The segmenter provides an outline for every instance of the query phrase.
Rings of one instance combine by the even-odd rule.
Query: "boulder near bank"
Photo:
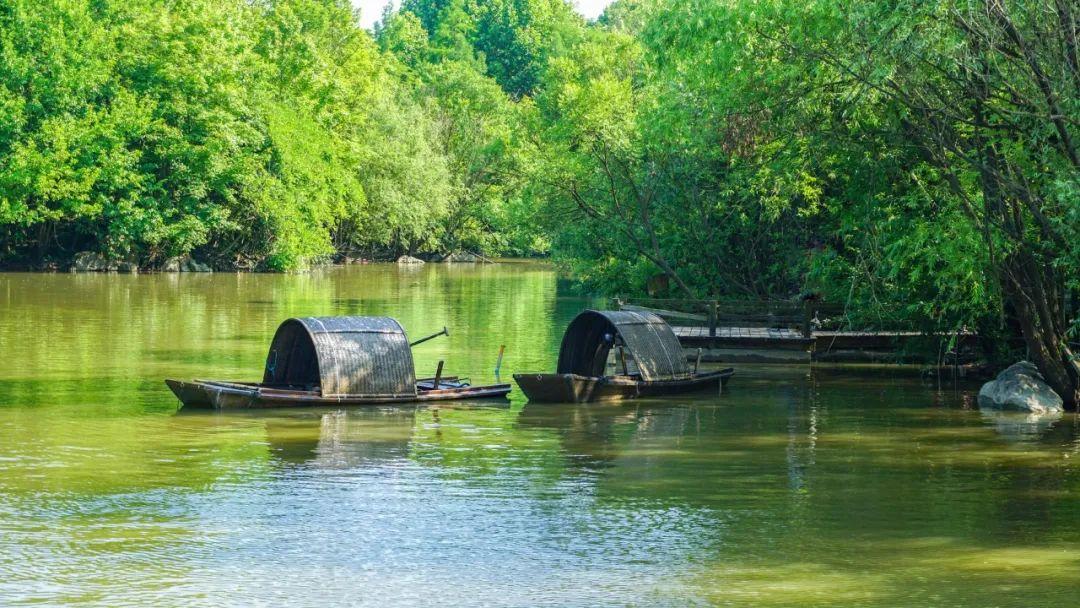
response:
[[[1059,412],[1064,410],[1062,398],[1052,390],[1034,364],[1027,361],[1021,361],[1007,368],[998,375],[995,380],[986,383],[981,388],[978,397],[980,407],[994,409],[1039,413]]]

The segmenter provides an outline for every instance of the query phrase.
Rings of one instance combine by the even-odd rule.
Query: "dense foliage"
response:
[[[343,250],[396,252],[435,249],[444,243],[493,250],[499,243],[488,225],[476,227],[470,213],[483,177],[483,156],[500,156],[498,145],[512,117],[507,95],[471,66],[426,71],[423,80],[409,76],[405,59],[381,50],[370,35],[359,28],[348,2],[327,0],[181,1],[3,0],[0,7],[0,256],[9,261],[64,260],[84,248],[146,264],[193,251],[221,267],[285,269],[300,267]],[[466,128],[475,115],[492,124],[475,134]],[[500,201],[498,185],[484,196]]]
[[[1017,334],[1052,386],[1070,402],[1080,398],[1080,366],[1068,342],[1075,337],[1080,219],[1080,79],[1078,7],[1064,0],[881,2],[848,6],[831,2],[669,0],[626,6],[604,30],[552,64],[547,85],[538,96],[546,162],[536,183],[549,183],[549,207],[578,219],[550,229],[582,277],[619,290],[638,288],[656,271],[670,277],[674,290],[688,296],[782,296],[812,290],[845,305],[850,320],[863,326],[899,322],[939,331],[973,328],[988,336]]]
[[[812,291],[846,307],[848,320],[866,327],[897,322],[946,332],[964,328],[1024,337],[1026,349],[1060,392],[1075,391],[1080,372],[1070,350],[1080,276],[1080,59],[1080,8],[1071,0],[907,0],[849,4],[819,0],[618,0],[596,23],[585,23],[564,0],[408,0],[384,14],[373,34],[361,29],[347,0],[0,0],[0,259],[11,264],[64,263],[82,249],[151,266],[170,256],[192,253],[222,268],[292,269],[342,253],[389,255],[468,249],[488,254],[550,254],[583,284],[599,290],[696,297],[789,298]]]

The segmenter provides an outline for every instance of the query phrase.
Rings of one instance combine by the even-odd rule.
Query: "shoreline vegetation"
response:
[[[547,256],[587,291],[691,299],[789,300],[805,293],[842,307],[845,327],[870,330],[898,326],[931,334],[978,333],[990,346],[987,357],[1002,362],[1028,358],[1070,408],[1080,401],[1080,12],[1067,0],[965,0],[844,3],[822,0],[617,0],[595,21],[586,22],[565,0],[406,0],[385,12],[372,32],[362,29],[349,0],[6,0],[0,3],[0,265],[63,269],[79,254],[127,268],[155,268],[186,258],[215,269],[287,271],[319,264],[350,251],[385,258],[467,250],[485,256]]]
[[[67,264],[50,261],[34,265],[14,263],[0,264],[0,272],[37,272],[108,273],[205,272],[223,271],[228,272],[282,272],[282,270],[253,268],[215,268],[189,255],[173,256],[154,266],[139,265],[135,262],[111,259],[104,255],[89,251],[76,253]],[[404,254],[398,256],[375,253],[362,254],[356,252],[340,253],[288,271],[293,272],[336,266],[379,264],[418,265],[428,263],[502,264],[509,263],[551,261],[548,257],[540,256],[507,258],[503,257],[491,258],[478,253],[467,251],[454,251],[443,253],[419,253],[415,256]]]

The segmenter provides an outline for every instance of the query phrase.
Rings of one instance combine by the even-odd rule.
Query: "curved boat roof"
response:
[[[408,340],[403,328],[394,318],[344,316],[339,317],[309,317],[288,319],[280,325],[273,339],[267,358],[263,384],[320,387],[324,397],[345,396],[416,396],[414,363]]]
[[[603,376],[608,352],[612,348],[615,335],[620,337],[629,355],[632,356],[643,379],[648,381],[680,379],[688,377],[690,372],[682,346],[668,323],[655,314],[631,311],[606,311],[586,310],[578,315],[568,326],[563,338],[558,363],[558,373],[571,373],[586,376]]]

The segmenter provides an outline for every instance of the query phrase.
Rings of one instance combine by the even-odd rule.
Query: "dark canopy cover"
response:
[[[681,344],[669,325],[656,314],[627,311],[603,311],[587,310],[578,315],[568,326],[562,342],[558,363],[558,373],[571,373],[586,376],[604,376],[607,355],[613,344],[605,339],[605,333],[615,338],[620,336],[629,354],[634,359],[643,379],[651,381],[686,378],[691,375]]]
[[[321,387],[323,396],[411,396],[416,394],[414,365],[410,346],[404,330],[396,320],[388,317],[307,317],[287,320],[280,325],[273,340],[267,359],[263,384]]]

